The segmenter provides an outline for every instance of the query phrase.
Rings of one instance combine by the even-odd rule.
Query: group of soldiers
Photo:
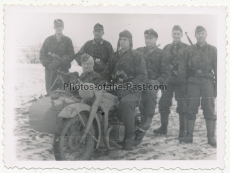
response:
[[[214,100],[216,96],[217,82],[217,49],[206,42],[207,32],[203,26],[197,26],[195,30],[196,44],[190,46],[180,41],[183,36],[183,32],[181,26],[175,25],[172,29],[172,43],[165,46],[163,50],[159,48],[156,43],[158,38],[157,32],[152,29],[144,31],[145,46],[134,50],[132,35],[129,31],[125,30],[119,33],[119,37],[117,45],[117,49],[114,53],[111,43],[102,38],[104,34],[104,29],[102,25],[98,23],[93,28],[94,39],[86,42],[80,50],[75,54],[71,39],[63,35],[64,24],[61,19],[55,19],[54,24],[55,34],[47,38],[43,44],[40,53],[40,60],[45,69],[46,89],[48,93],[50,88],[56,77],[55,70],[59,69],[68,72],[72,61],[75,59],[79,65],[83,67],[83,72],[79,78],[84,82],[93,83],[97,84],[102,82],[121,84],[128,83],[132,85],[142,84],[153,85],[167,84],[167,90],[162,91],[162,95],[159,101],[159,109],[161,120],[161,126],[153,131],[153,133],[162,135],[167,133],[168,122],[174,93],[178,105],[176,110],[179,115],[179,138],[180,142],[189,143],[193,143],[193,134],[196,117],[200,103],[204,114],[207,130],[208,143],[212,146],[216,147],[215,133],[216,119]],[[158,90],[153,90],[135,91],[131,89],[127,89],[116,92],[121,101],[118,108],[118,119],[125,124],[126,129],[123,149],[127,150],[131,150],[135,143],[134,141],[142,140],[145,134],[144,132],[134,136],[135,112],[135,108],[139,106],[143,115],[142,121],[139,126],[143,131],[147,131],[150,127],[154,115],[157,102],[157,96]],[[140,106],[140,97],[142,101],[142,106]]]

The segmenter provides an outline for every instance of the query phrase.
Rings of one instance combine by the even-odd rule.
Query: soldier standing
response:
[[[138,48],[137,50],[145,55],[146,65],[147,66],[148,80],[147,85],[155,85],[166,84],[170,76],[170,73],[169,62],[166,56],[166,53],[162,50],[157,47],[156,42],[158,38],[158,36],[157,32],[152,29],[151,29],[144,31],[145,44],[147,45],[144,47]],[[158,90],[144,90],[142,93],[143,107],[143,111],[142,111],[144,116],[143,120],[140,126],[143,130],[148,130],[152,121],[152,119],[155,113],[155,110],[157,102],[157,94]],[[136,141],[141,140],[143,139],[145,133],[141,133],[143,134],[138,135],[138,140],[136,138]]]
[[[119,34],[118,48],[117,52],[113,54],[113,55],[109,62],[108,66],[103,73],[103,76],[110,82],[116,83],[123,84],[129,83],[135,85],[139,84],[143,85],[146,82],[147,78],[146,63],[143,55],[136,51],[132,50],[132,35],[129,31],[125,30]],[[123,149],[128,150],[132,150],[134,133],[135,115],[135,109],[138,105],[140,96],[140,92],[138,91],[129,90],[125,89],[125,90],[118,91],[118,96],[121,100],[118,109],[118,116],[121,122],[123,122],[125,126],[125,138],[124,142]]]
[[[188,106],[187,115],[186,113],[187,119],[187,136],[184,137],[179,141],[187,143],[193,143],[193,133],[195,124],[196,116],[198,112],[198,108],[201,103],[201,108],[202,108],[206,124],[207,131],[208,143],[212,146],[216,147],[216,141],[214,137],[215,133],[216,119],[214,99],[216,97],[217,81],[217,50],[214,46],[207,44],[206,40],[207,34],[206,29],[202,26],[197,26],[195,32],[195,36],[198,42],[194,45],[190,46],[186,52],[184,68],[181,69],[182,75],[185,74],[185,79],[187,79],[187,88]]]
[[[45,68],[45,74],[46,90],[48,94],[54,81],[57,75],[55,72],[58,68],[62,71],[68,72],[69,68],[70,70],[72,60],[74,59],[73,54],[74,56],[74,50],[72,42],[70,38],[66,36],[63,35],[64,24],[62,20],[61,19],[58,19],[54,20],[54,25],[55,35],[53,35],[47,38],[43,44],[41,49],[40,52],[40,60],[42,64]],[[53,90],[55,89],[59,86],[56,86],[51,89]]]
[[[108,60],[112,55],[113,53],[113,49],[111,44],[107,41],[102,38],[102,37],[104,34],[104,29],[102,25],[98,23],[94,26],[94,32],[93,30],[94,38],[95,39],[86,42],[83,46],[79,51],[79,52],[75,54],[75,59],[81,67],[81,55],[85,53],[86,53],[93,57],[95,62],[94,67],[94,71],[100,74],[102,73],[106,66],[107,66]]]
[[[167,90],[163,91],[162,90],[162,95],[160,100],[159,103],[159,110],[161,118],[161,127],[152,131],[156,134],[167,134],[167,130],[168,122],[170,112],[170,108],[172,105],[172,100],[174,92],[175,94],[175,99],[177,102],[177,108],[176,110],[179,115],[179,125],[180,123],[179,132],[179,138],[184,137],[186,134],[186,115],[185,117],[186,109],[186,105],[185,94],[186,83],[181,81],[179,77],[178,76],[178,69],[182,62],[184,57],[185,52],[188,46],[187,44],[181,42],[181,38],[183,37],[183,33],[181,27],[177,25],[175,25],[172,30],[172,33],[173,43],[166,45],[163,50],[167,52],[170,64],[171,74],[171,76],[169,82],[167,86]]]

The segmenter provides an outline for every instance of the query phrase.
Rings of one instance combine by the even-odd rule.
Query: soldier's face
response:
[[[153,36],[149,35],[144,35],[145,43],[147,47],[151,47],[155,45],[157,40],[157,38]]]
[[[94,30],[93,32],[95,40],[96,39],[101,39],[104,34],[104,31],[102,30]]]
[[[120,37],[119,41],[121,49],[129,49],[130,48],[130,44],[131,44],[129,39],[125,37]]]
[[[174,42],[178,42],[182,40],[181,39],[183,35],[181,31],[179,30],[173,30],[172,33],[172,37]]]
[[[205,42],[206,40],[207,35],[206,31],[202,31],[197,33],[196,32],[195,36],[197,40],[197,42]]]
[[[93,70],[93,65],[94,67],[93,63],[89,62],[83,62],[82,64],[83,72],[89,72]]]
[[[56,33],[62,33],[62,32],[64,28],[64,26],[62,25],[56,25],[58,26],[54,26],[54,29]]]

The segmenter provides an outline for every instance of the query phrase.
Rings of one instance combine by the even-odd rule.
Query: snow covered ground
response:
[[[168,129],[168,134],[163,136],[153,136],[152,130],[159,127],[160,123],[160,119],[158,109],[158,105],[150,128],[143,140],[143,142],[132,151],[115,150],[109,151],[95,151],[92,157],[92,160],[211,160],[216,159],[216,149],[207,144],[206,130],[205,123],[202,113],[202,110],[199,110],[199,114],[197,116],[196,124],[194,132],[194,142],[191,144],[180,144],[178,139],[179,127],[179,122],[178,115],[175,110],[176,106],[176,102],[174,99],[171,111]],[[38,132],[30,128],[28,115],[30,106],[33,99],[45,94],[44,68],[39,64],[34,65],[28,64],[17,64],[17,72],[15,75],[15,81],[17,81],[15,88],[16,93],[15,116],[16,126],[14,130],[14,134],[17,141],[16,149],[17,151],[16,156],[18,160],[54,160],[52,144],[53,139],[53,135]],[[81,67],[74,64],[70,71],[77,71],[81,72]]]

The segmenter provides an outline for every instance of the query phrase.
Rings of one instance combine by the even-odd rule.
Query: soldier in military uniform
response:
[[[125,30],[119,34],[118,48],[116,54],[115,52],[109,62],[108,66],[103,73],[103,76],[110,82],[122,84],[130,83],[130,85],[144,84],[146,82],[147,78],[146,63],[143,55],[136,51],[132,50],[132,35],[129,31]],[[125,138],[124,142],[123,149],[128,150],[132,150],[134,133],[135,115],[135,109],[138,105],[140,96],[140,91],[128,90],[127,88],[124,90],[118,91],[118,96],[121,100],[118,109],[118,114],[120,121],[124,123],[126,129],[125,132]]]
[[[183,35],[183,33],[181,27],[177,25],[175,25],[172,30],[172,33],[173,43],[166,45],[163,50],[167,52],[170,64],[171,74],[171,76],[169,82],[167,86],[167,90],[163,91],[162,90],[162,95],[160,100],[159,103],[159,110],[161,118],[161,127],[155,130],[154,131],[155,134],[167,134],[167,130],[168,122],[170,112],[170,108],[172,105],[172,101],[173,95],[175,92],[175,99],[177,102],[177,108],[176,110],[179,115],[179,125],[180,123],[179,132],[179,138],[184,137],[186,134],[186,115],[185,117],[186,110],[185,89],[186,85],[185,82],[181,81],[179,77],[178,76],[178,69],[184,57],[185,52],[188,46],[188,45],[180,41]]]
[[[203,111],[204,116],[206,124],[207,131],[208,143],[212,146],[216,147],[215,132],[216,120],[215,107],[214,100],[216,96],[217,72],[217,50],[215,46],[209,45],[206,41],[207,34],[206,29],[202,26],[197,26],[195,32],[195,36],[197,40],[196,44],[189,47],[187,51],[186,50],[185,62],[184,66],[182,66],[180,71],[184,77],[187,81],[187,89],[188,105],[188,109],[186,114],[187,118],[187,136],[181,139],[181,142],[188,143],[193,143],[193,133],[195,124],[196,116],[200,104]]]
[[[102,79],[101,75],[94,71],[93,66],[94,68],[94,60],[91,56],[87,54],[83,54],[81,57],[81,61],[83,72],[80,76],[79,80],[85,83],[92,83],[96,85],[103,84],[108,81]]]
[[[63,35],[64,24],[62,20],[61,19],[58,19],[54,20],[54,25],[55,35],[53,35],[47,38],[43,44],[41,49],[40,52],[40,60],[42,64],[45,68],[45,74],[46,90],[48,94],[50,90],[57,75],[55,72],[58,68],[62,71],[68,72],[69,68],[70,70],[72,60],[74,59],[73,54],[74,56],[74,50],[72,42],[70,38],[66,36]],[[52,90],[56,89],[59,86],[53,86]]]
[[[138,48],[137,50],[145,55],[146,65],[147,65],[148,79],[147,85],[155,85],[166,84],[168,79],[169,79],[170,75],[169,61],[168,60],[165,52],[157,47],[156,42],[158,38],[158,35],[156,31],[155,32],[152,28],[148,30],[147,29],[144,33],[145,41],[146,46]],[[152,119],[155,113],[155,110],[157,102],[157,94],[158,90],[144,90],[142,94],[143,106],[143,111],[144,117],[141,125],[139,126],[144,130],[148,130],[152,121]],[[141,141],[144,136],[144,132],[143,134],[139,136],[139,137]]]
[[[113,49],[111,44],[107,41],[102,38],[102,37],[104,34],[104,29],[102,25],[98,23],[94,26],[94,32],[93,30],[94,38],[95,39],[86,42],[83,46],[75,56],[75,59],[81,67],[81,55],[85,53],[86,53],[93,57],[95,62],[94,67],[94,71],[100,74],[101,74],[107,65],[108,63],[108,59],[112,56],[113,52]]]

